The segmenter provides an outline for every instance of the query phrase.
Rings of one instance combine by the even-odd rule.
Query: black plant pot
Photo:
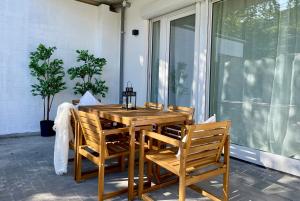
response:
[[[54,124],[54,121],[50,120],[42,120],[44,121],[40,121],[41,136],[44,137],[48,137],[53,136],[55,135],[55,131],[52,128]]]

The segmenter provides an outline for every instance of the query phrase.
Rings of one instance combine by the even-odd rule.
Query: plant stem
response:
[[[43,117],[44,121],[46,117],[45,116],[45,109],[46,111],[45,104],[46,106],[45,101],[46,101],[44,97],[43,99]]]
[[[48,94],[47,99],[47,120],[49,120],[50,106],[50,97]]]
[[[51,109],[52,108],[52,104],[54,99],[54,95],[53,95],[51,101],[50,102],[49,113]]]
[[[84,95],[84,94],[86,91],[86,85],[85,78],[83,78],[83,88],[84,90],[82,95]]]

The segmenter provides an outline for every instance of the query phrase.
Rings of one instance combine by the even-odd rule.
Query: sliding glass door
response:
[[[164,103],[166,106],[171,104],[173,105],[192,106],[193,92],[192,84],[194,83],[195,60],[194,56],[195,48],[195,8],[189,8],[159,18],[152,21],[151,36],[151,58],[150,69],[149,97],[150,101]]]
[[[299,79],[300,71],[300,2],[292,0],[260,0],[256,1],[240,0],[224,0],[212,4],[212,39],[210,85],[210,114],[216,113],[219,120],[226,119],[232,119],[231,141],[235,144],[300,160],[300,83]]]
[[[194,72],[194,54],[195,32],[195,14],[170,21],[170,30],[169,49],[169,53],[168,86],[168,104],[186,106],[192,106],[192,83]]]
[[[150,99],[151,102],[158,102],[158,98],[159,82],[159,72],[160,52],[160,21],[156,21],[152,23],[152,45],[151,43],[152,48],[151,63],[151,74]]]

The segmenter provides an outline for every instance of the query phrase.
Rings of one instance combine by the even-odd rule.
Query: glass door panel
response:
[[[195,34],[195,14],[177,19],[170,21],[170,27],[169,50],[169,60],[168,83],[168,104],[184,106],[192,106],[192,86],[194,75],[194,56]]]
[[[152,44],[151,63],[151,82],[150,97],[150,101],[153,102],[158,102],[158,98],[159,82],[159,71],[160,51],[160,21],[154,21],[152,25]]]

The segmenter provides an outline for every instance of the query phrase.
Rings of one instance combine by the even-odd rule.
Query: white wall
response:
[[[130,8],[126,9],[125,18],[125,27],[124,62],[124,87],[129,80],[133,85],[133,89],[137,91],[137,105],[143,105],[146,100],[147,94],[147,70],[148,38],[148,21],[141,18],[141,9],[148,3],[155,0],[132,0],[131,3],[132,3]],[[139,36],[133,36],[132,34],[133,29],[139,29]]]
[[[120,35],[121,17],[120,13],[110,12],[109,10],[109,6],[105,5],[101,5],[98,9],[97,24],[97,40],[96,44],[97,52],[99,52],[99,56],[106,58],[107,64],[104,69],[103,75],[103,79],[106,80],[106,83],[109,88],[109,92],[102,102],[105,103],[115,103],[115,104],[119,103],[119,92],[120,78],[119,80],[120,74]]]
[[[20,1],[0,0],[0,42],[1,46],[0,51],[0,135],[3,134],[33,132],[39,131],[39,122],[42,118],[42,102],[40,97],[32,97],[30,90],[34,80],[31,76],[28,66],[29,62],[29,53],[35,50],[39,43],[43,43],[49,46],[56,46],[57,50],[54,56],[55,57],[64,59],[64,66],[66,70],[76,64],[76,49],[88,49],[97,56],[105,57],[108,61],[104,71],[104,78],[108,83],[110,89],[104,102],[118,102],[118,91],[115,86],[119,79],[118,44],[119,36],[118,32],[111,34],[110,39],[103,44],[98,44],[103,30],[107,31],[107,27],[111,21],[112,27],[109,29],[118,31],[120,15],[108,13],[102,15],[99,13],[109,11],[102,6],[98,7],[85,4],[72,0],[24,0]],[[67,85],[68,89],[57,95],[54,104],[51,114],[52,119],[54,118],[57,105],[62,102],[77,98],[73,95],[72,84],[66,76]]]

